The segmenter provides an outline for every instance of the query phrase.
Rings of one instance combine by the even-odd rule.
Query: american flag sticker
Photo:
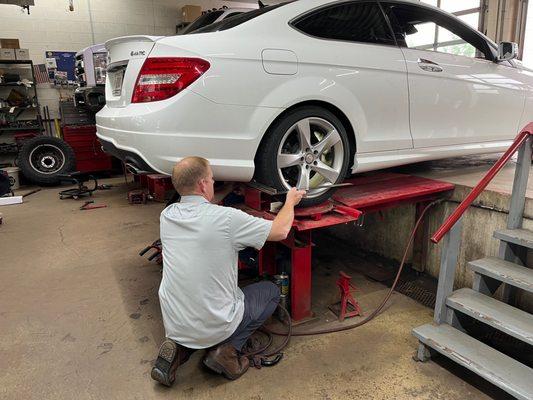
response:
[[[36,81],[36,83],[50,83],[50,82],[47,69],[45,65],[46,64],[38,64],[34,65],[34,73]]]

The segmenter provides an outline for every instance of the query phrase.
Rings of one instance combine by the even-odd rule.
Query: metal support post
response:
[[[417,361],[424,362],[428,361],[431,357],[431,349],[421,342],[419,342],[419,345],[417,350],[416,359]]]
[[[523,214],[525,203],[525,197],[532,157],[532,146],[533,138],[530,136],[519,149],[513,184],[512,193],[509,208],[509,212],[507,224],[507,229],[516,229],[522,227]],[[519,264],[524,265],[527,254],[527,250],[502,241],[501,240],[499,250],[499,255],[502,259]],[[512,304],[517,290],[507,284],[503,284],[502,301]]]
[[[462,225],[462,217],[455,224],[446,236],[442,247],[441,260],[436,300],[435,306],[434,321],[439,324],[446,322],[447,313],[446,312],[446,298],[452,293],[453,289],[455,272],[460,248]]]
[[[291,249],[291,271],[290,284],[291,316],[294,321],[300,321],[309,318],[313,316],[311,309],[311,284],[312,280],[311,273],[312,248],[311,235],[311,231],[298,232],[298,234],[292,231],[290,237],[285,240],[282,243]]]
[[[412,266],[416,271],[420,272],[424,272],[426,265],[428,249],[429,237],[429,220],[427,214],[424,218],[420,227],[417,231],[413,243],[413,259]],[[425,208],[430,202],[420,202],[416,204],[415,221],[416,222]]]
[[[277,273],[276,268],[276,263],[275,259],[276,255],[276,243],[272,242],[266,242],[263,248],[259,252],[259,264],[258,268],[259,276],[263,276],[265,273],[271,276],[275,275]]]

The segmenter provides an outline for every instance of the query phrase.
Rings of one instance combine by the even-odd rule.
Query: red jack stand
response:
[[[338,317],[340,322],[344,321],[345,318],[348,318],[361,315],[361,311],[359,303],[354,299],[351,293],[351,289],[356,290],[356,287],[350,282],[352,277],[341,271],[339,273],[340,276],[336,283],[340,290],[341,297],[341,301],[330,306],[330,310],[335,313]],[[349,306],[351,310],[347,312]]]

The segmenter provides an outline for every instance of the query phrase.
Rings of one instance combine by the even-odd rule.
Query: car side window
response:
[[[329,6],[302,16],[292,23],[293,27],[309,35],[320,38],[336,40],[378,44],[395,45],[394,38],[387,24],[383,14],[379,6],[376,2],[343,3],[339,5]]]
[[[408,48],[446,53],[475,58],[491,59],[492,55],[485,40],[469,27],[438,11],[414,5],[389,3],[383,4],[392,27],[397,41],[399,45]]]

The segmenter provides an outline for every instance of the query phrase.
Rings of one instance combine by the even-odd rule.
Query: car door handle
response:
[[[419,67],[423,70],[429,72],[443,72],[443,68],[438,64],[432,61],[425,59],[419,58],[417,62],[418,62]]]

